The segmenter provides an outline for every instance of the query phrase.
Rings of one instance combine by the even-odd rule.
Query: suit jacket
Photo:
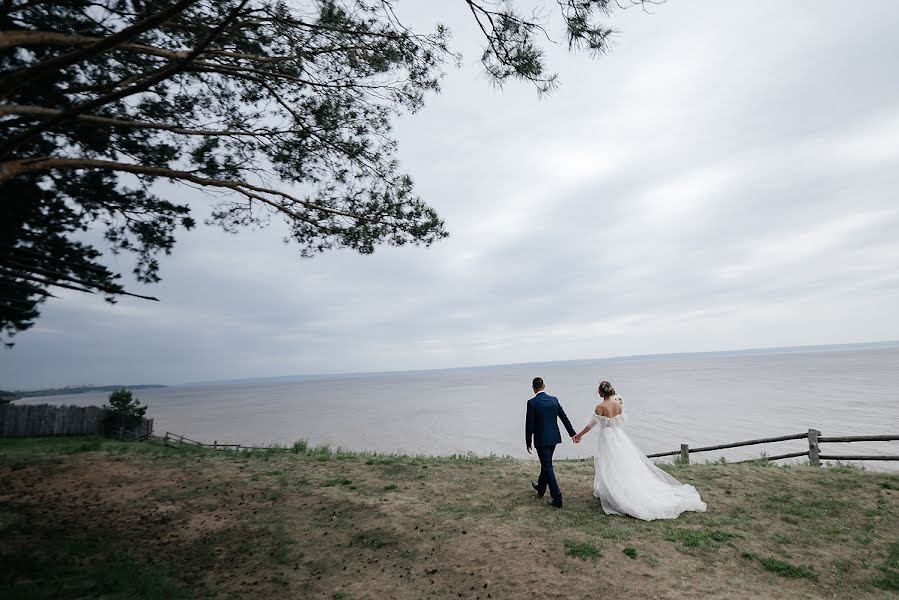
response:
[[[527,448],[532,447],[532,437],[534,446],[548,446],[558,444],[562,441],[557,419],[561,419],[571,438],[576,435],[570,421],[561,406],[557,398],[549,395],[542,391],[527,402],[526,424],[525,431]]]

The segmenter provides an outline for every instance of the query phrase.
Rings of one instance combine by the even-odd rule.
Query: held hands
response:
[[[581,434],[575,434],[577,435],[571,437],[572,442],[578,445],[581,441]],[[527,446],[526,449],[529,454],[532,454],[532,448],[529,446]]]

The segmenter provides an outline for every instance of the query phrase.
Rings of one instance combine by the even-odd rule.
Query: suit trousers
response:
[[[544,494],[548,485],[553,504],[561,504],[563,500],[561,491],[557,482],[552,463],[552,458],[556,445],[549,445],[545,446],[536,446],[536,451],[540,461],[541,469],[538,481],[538,493]]]

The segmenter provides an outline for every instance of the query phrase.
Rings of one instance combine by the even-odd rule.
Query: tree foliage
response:
[[[134,277],[145,284],[160,280],[158,255],[171,253],[177,232],[196,226],[180,190],[191,186],[206,191],[214,207],[210,221],[230,231],[266,223],[273,216],[284,218],[302,257],[341,247],[369,254],[377,245],[430,244],[448,235],[439,216],[415,194],[412,181],[396,161],[390,121],[401,112],[419,110],[427,94],[438,90],[444,62],[459,59],[449,48],[449,32],[442,25],[425,34],[411,30],[398,19],[391,0],[69,0],[0,0],[0,338],[31,327],[54,286],[104,294],[109,302],[126,293],[119,274],[103,264],[103,250],[135,256]],[[466,5],[485,40],[482,64],[496,83],[523,78],[545,93],[556,85],[556,76],[547,70],[541,45],[547,38],[547,17],[524,17],[513,2],[455,0]],[[610,7],[608,0],[557,0],[571,49],[606,50],[611,31],[596,22]],[[179,183],[160,196],[159,179]]]
[[[125,388],[120,388],[111,392],[108,398],[108,404],[102,408],[110,415],[121,417],[142,417],[146,414],[147,406],[141,406],[140,400],[134,398],[132,392]]]

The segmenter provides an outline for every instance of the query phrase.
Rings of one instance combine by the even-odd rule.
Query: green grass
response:
[[[691,573],[677,584],[683,597],[830,597],[877,600],[899,588],[899,475],[851,469],[720,464],[665,465],[667,473],[697,487],[710,508],[707,513],[685,513],[676,520],[646,521],[604,514],[592,495],[593,461],[559,460],[555,470],[567,498],[564,510],[548,510],[527,485],[536,473],[536,461],[487,456],[421,457],[346,451],[301,443],[246,453],[169,448],[93,438],[0,439],[0,598],[129,597],[195,597],[272,597],[363,598],[376,590],[383,597],[526,597],[535,586],[532,577],[547,565],[558,566],[558,586],[573,589],[593,576],[605,549],[610,584],[628,598],[650,598],[654,589],[669,589],[676,574]]]
[[[669,541],[681,542],[683,546],[689,548],[705,547],[714,546],[713,542],[721,543],[738,536],[736,534],[715,530],[706,531],[682,529],[672,529],[665,534],[665,539]]]
[[[188,588],[175,582],[163,569],[137,559],[127,553],[110,551],[101,543],[68,540],[52,535],[53,541],[48,540],[49,552],[19,551],[11,553],[0,553],[0,598],[19,599],[55,599],[63,597],[103,597],[107,595],[150,600],[173,600],[186,599],[192,596]]]
[[[820,575],[811,568],[800,565],[795,565],[779,559],[770,557],[764,558],[747,551],[742,551],[741,557],[748,560],[757,561],[765,570],[787,578],[817,580]]]
[[[804,494],[798,495],[792,492],[780,492],[770,495],[767,504],[771,509],[780,513],[805,519],[817,519],[830,514],[837,514],[843,511],[845,507],[845,501],[824,495],[815,490],[807,490]]]
[[[590,543],[580,542],[570,540],[566,540],[564,543],[566,555],[573,556],[585,560],[590,558],[594,559],[602,557],[601,551],[594,545]]]
[[[777,574],[783,577],[795,578],[818,579],[818,574],[810,568],[800,565],[795,565],[779,559],[773,558],[764,558],[759,560],[764,569]]]
[[[99,436],[76,436],[68,437],[0,438],[0,457],[13,460],[17,457],[32,457],[38,454],[52,454],[65,455],[92,452],[138,455],[171,455],[181,449],[167,448],[147,443],[125,443]]]
[[[874,581],[874,585],[882,589],[895,591],[899,591],[899,540],[891,544],[888,555],[885,561],[879,568],[881,575]]]
[[[679,454],[673,459],[673,465],[678,467],[689,466],[690,462],[689,456],[686,458]]]
[[[352,485],[353,481],[345,478],[333,478],[325,481],[320,484],[324,487],[335,486],[340,485],[344,486],[348,486]]]

